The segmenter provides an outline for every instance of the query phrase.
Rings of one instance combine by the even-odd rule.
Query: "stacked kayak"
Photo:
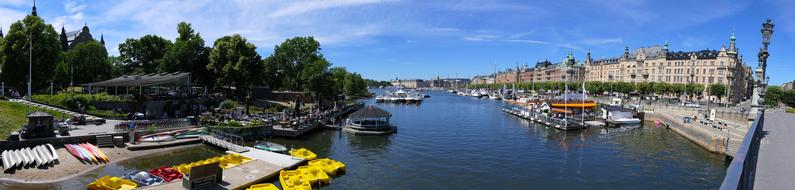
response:
[[[247,190],[279,190],[276,186],[270,183],[265,183],[261,184],[257,184],[253,185],[246,189]]]
[[[306,176],[301,173],[300,171],[292,170],[293,171],[282,170],[281,172],[280,170],[280,175],[279,179],[282,186],[283,190],[311,190],[312,188],[309,181]]]
[[[144,171],[131,171],[133,172],[124,173],[123,178],[132,180],[142,186],[149,186],[156,185],[160,184],[164,182],[164,179],[160,177],[156,176]]]
[[[328,174],[330,175],[334,175],[339,171],[345,171],[346,166],[342,163],[341,162],[326,158],[322,158],[324,159],[320,159],[309,161],[308,165],[320,168]]]
[[[93,145],[86,143],[81,144],[66,144],[64,145],[71,154],[79,160],[88,163],[105,163],[109,162],[109,157],[102,151],[97,147]]]
[[[304,148],[299,148],[301,149],[293,149],[289,151],[290,155],[301,158],[307,160],[312,160],[316,159],[317,155],[311,151]]]
[[[178,179],[182,179],[183,177],[182,173],[174,169],[164,166],[163,167],[155,169],[149,171],[149,173],[155,176],[162,178],[167,182],[170,182]]]
[[[117,177],[109,176],[105,176],[101,178],[94,181],[88,185],[88,190],[132,190],[137,188],[139,186],[135,182],[121,178]]]
[[[2,156],[2,163],[5,171],[10,171],[15,168],[19,167],[22,168],[26,166],[35,167],[39,167],[52,164],[59,158],[55,149],[51,144],[44,144],[46,145],[41,145],[14,150],[6,150],[1,152],[0,156]]]

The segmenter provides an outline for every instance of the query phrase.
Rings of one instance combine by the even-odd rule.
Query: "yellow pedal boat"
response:
[[[317,184],[318,182],[323,183],[329,183],[330,179],[329,175],[323,170],[320,168],[312,166],[299,166],[297,170],[301,172],[311,184]]]
[[[288,152],[293,156],[301,158],[307,160],[313,160],[317,158],[317,155],[311,151],[304,148],[299,148],[301,149],[293,149]]]
[[[325,172],[330,175],[334,175],[339,171],[343,171],[345,170],[345,166],[343,163],[333,160],[326,158],[322,158],[324,159],[318,159],[310,161],[309,161],[308,165],[311,166],[320,168]]]
[[[121,178],[117,177],[109,176],[105,176],[101,178],[94,181],[86,187],[90,190],[132,190],[137,188],[139,186],[135,182]]]
[[[280,173],[279,179],[282,186],[283,190],[312,190],[312,188],[308,180],[306,180],[306,176],[303,175],[300,171],[294,170],[289,171],[285,170],[281,170]]]
[[[253,185],[246,189],[247,190],[279,190],[276,186],[270,183],[265,183],[261,184],[257,184]]]

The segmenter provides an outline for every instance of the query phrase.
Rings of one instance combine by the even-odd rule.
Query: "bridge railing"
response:
[[[753,189],[757,162],[760,143],[763,133],[764,114],[760,112],[756,117],[756,118],[746,134],[730,165],[727,169],[726,175],[720,187],[721,190],[738,190]]]

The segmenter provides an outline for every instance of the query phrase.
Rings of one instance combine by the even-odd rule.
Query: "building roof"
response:
[[[691,55],[691,54],[695,53],[698,60],[707,59],[714,59],[718,57],[719,53],[719,51],[715,50],[699,50],[701,51],[697,51],[681,52],[683,51],[676,52],[672,52],[667,54],[667,59],[672,60],[689,60]]]
[[[352,118],[382,118],[391,117],[391,113],[388,112],[379,108],[379,107],[373,105],[369,105],[357,111],[350,114],[349,117]]]
[[[606,58],[598,59],[591,61],[591,64],[594,65],[600,65],[615,64],[619,64],[620,62],[620,58],[618,57],[613,57],[609,58]]]
[[[37,117],[52,117],[52,115],[50,113],[42,111],[34,111],[27,115],[28,118]]]
[[[635,50],[634,55],[637,55],[641,53],[645,55],[643,56],[647,58],[645,59],[656,59],[662,56],[663,56],[663,48],[659,46],[653,46],[649,47],[645,47],[639,48]]]
[[[131,87],[146,86],[150,86],[173,82],[176,82],[183,79],[189,79],[191,73],[174,72],[176,73],[163,73],[159,74],[155,73],[150,74],[130,75],[126,75],[115,78],[109,80],[91,83],[83,84],[83,86],[114,86]]]
[[[609,106],[602,106],[602,108],[608,111],[613,112],[631,112],[633,111],[627,108],[616,106],[611,106],[607,105]]]

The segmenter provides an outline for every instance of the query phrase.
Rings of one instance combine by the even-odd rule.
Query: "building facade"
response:
[[[430,87],[429,83],[423,80],[419,79],[396,79],[389,82],[394,86],[396,86],[404,88],[425,88]]]
[[[618,81],[629,82],[654,82],[688,84],[700,84],[707,86],[714,84],[722,84],[728,87],[729,100],[734,103],[747,99],[750,94],[748,90],[752,70],[742,61],[742,57],[735,45],[736,37],[732,34],[730,38],[730,44],[728,48],[723,46],[718,50],[680,51],[674,52],[669,50],[669,46],[667,42],[662,46],[654,46],[638,48],[631,52],[626,47],[622,56],[595,60],[590,58],[590,51],[586,56],[586,80],[591,81],[614,82]]]
[[[782,85],[782,89],[785,90],[793,90],[793,85],[795,85],[795,80],[792,80],[794,81],[787,82]]]
[[[585,68],[584,63],[577,61],[571,53],[569,53],[564,60],[558,63],[553,63],[547,60],[538,62],[532,67],[525,66],[504,70],[491,75],[483,76],[477,76],[472,79],[473,84],[511,83],[545,82],[579,81],[584,80],[585,74]]]

